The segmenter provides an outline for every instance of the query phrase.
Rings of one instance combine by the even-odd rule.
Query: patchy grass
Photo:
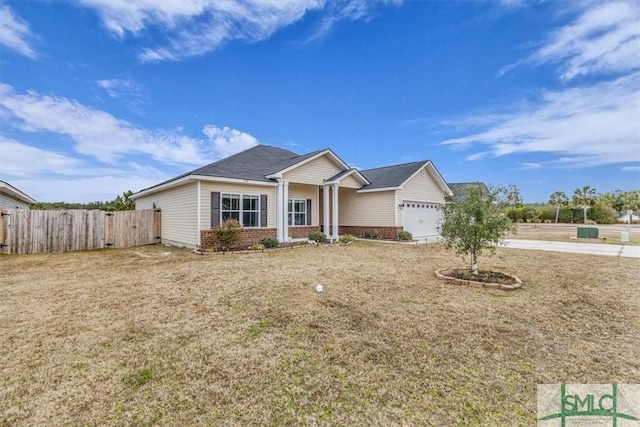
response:
[[[575,225],[565,224],[517,224],[517,235],[508,235],[507,239],[520,239],[571,242],[636,245],[640,245],[640,227],[636,225],[632,226],[629,242],[621,243],[621,231],[628,231],[628,225],[587,225],[579,224]],[[595,227],[599,229],[599,239],[577,239],[577,228],[582,226],[591,227]]]
[[[249,255],[199,256],[188,251],[157,246],[139,248],[41,255],[0,256],[0,425],[195,425],[261,426],[302,425],[407,425],[534,426],[537,383],[634,383],[640,378],[640,288],[637,281],[638,260],[499,248],[496,258],[480,257],[480,268],[516,274],[526,285],[515,293],[449,285],[434,278],[436,268],[467,266],[439,245],[420,246],[357,242],[349,246],[327,246]],[[324,293],[314,291],[318,283],[324,284]]]

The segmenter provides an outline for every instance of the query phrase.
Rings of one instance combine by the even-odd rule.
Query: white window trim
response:
[[[287,220],[290,227],[300,227],[307,226],[308,219],[307,218],[307,199],[289,198],[287,202]],[[295,225],[294,220],[296,216],[292,216],[297,213],[300,214],[304,214],[304,224]],[[296,212],[293,210],[296,202],[304,202],[304,212]],[[291,202],[292,211],[289,211],[289,202]],[[292,221],[289,223],[289,219]]]
[[[220,224],[224,223],[223,216],[224,212],[239,212],[239,221],[243,228],[260,228],[261,201],[261,198],[259,194],[242,193],[228,192],[220,192]],[[245,212],[256,212],[258,216],[257,226],[244,226],[242,220],[244,211],[243,208],[243,199],[245,196],[250,197],[257,197],[257,210],[250,210]],[[223,210],[223,200],[225,196],[239,196],[240,199],[239,204],[239,211],[231,210]]]

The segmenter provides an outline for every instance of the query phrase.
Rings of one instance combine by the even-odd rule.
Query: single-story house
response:
[[[15,187],[4,181],[0,180],[0,209],[29,209],[29,205],[37,202],[29,196]]]
[[[266,237],[276,238],[281,242],[307,238],[310,233],[322,231],[333,240],[346,233],[356,236],[371,235],[395,239],[400,231],[409,231],[416,237],[436,236],[441,206],[452,192],[432,162],[428,160],[361,171],[350,167],[330,149],[326,149],[302,155],[283,149],[264,145],[259,145],[143,190],[131,196],[136,200],[136,209],[160,208],[162,212],[162,242],[170,244],[192,247],[207,247],[213,243],[212,230],[228,219],[238,219],[243,226],[243,244],[255,243]]]

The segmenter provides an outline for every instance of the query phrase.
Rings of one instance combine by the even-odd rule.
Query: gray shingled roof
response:
[[[342,177],[355,169],[351,168],[350,169],[346,169],[331,177],[327,179],[326,178],[326,182],[330,182],[338,179]]]
[[[361,188],[361,190],[366,190],[386,188],[395,188],[400,186],[423,166],[429,161],[425,160],[423,161],[415,162],[378,168],[360,171],[361,173],[371,184],[368,185]]]
[[[184,175],[196,175],[251,180],[258,181],[271,182],[265,176],[276,172],[297,162],[299,158],[307,156],[301,156],[296,153],[284,149],[263,145],[259,145],[249,149],[192,171]]]
[[[275,182],[267,177],[316,155],[324,150],[317,151],[302,155],[284,149],[263,145],[258,145],[249,149],[186,173],[141,191],[145,191],[187,176],[206,176],[268,182]],[[362,187],[363,190],[399,187],[417,171],[428,162],[426,161],[415,162],[359,171],[371,184]],[[332,177],[328,181],[335,180],[353,169],[347,169]]]
[[[258,145],[249,149],[186,173],[148,188],[143,191],[174,181],[187,176],[193,175],[240,179],[267,182],[274,182],[265,176],[279,171],[311,156],[318,152],[302,155],[284,149],[263,145]]]

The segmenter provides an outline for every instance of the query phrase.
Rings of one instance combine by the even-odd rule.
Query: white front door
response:
[[[435,203],[410,201],[403,201],[403,226],[404,230],[410,232],[414,238],[420,238],[438,235],[438,226],[440,218],[440,205]]]

